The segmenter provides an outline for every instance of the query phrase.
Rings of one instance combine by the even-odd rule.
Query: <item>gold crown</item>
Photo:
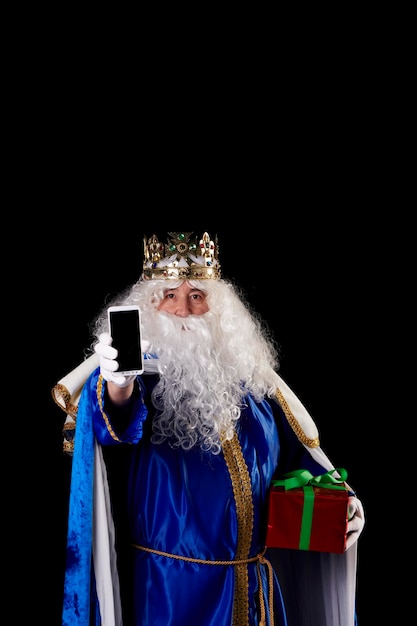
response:
[[[161,279],[165,280],[196,279],[219,279],[221,274],[218,258],[218,251],[217,236],[215,241],[211,240],[209,235],[206,231],[199,240],[191,231],[187,233],[168,233],[169,237],[166,244],[161,243],[155,234],[148,239],[144,236],[144,252],[143,275],[144,279],[149,280]]]

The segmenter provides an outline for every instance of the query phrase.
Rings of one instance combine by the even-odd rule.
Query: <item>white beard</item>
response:
[[[243,393],[236,369],[230,358],[230,351],[224,348],[219,317],[209,312],[202,315],[183,318],[160,311],[153,310],[150,315],[142,318],[145,339],[150,342],[149,352],[156,355],[157,370],[160,375],[160,380],[154,390],[152,398],[154,405],[158,410],[153,422],[153,442],[158,443],[167,440],[175,447],[189,449],[198,444],[204,450],[210,450],[214,453],[219,453],[221,448],[220,437],[231,440],[234,430],[234,425],[240,415],[240,406]]]

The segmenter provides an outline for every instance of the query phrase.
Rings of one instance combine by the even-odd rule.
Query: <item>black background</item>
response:
[[[3,271],[4,287],[20,307],[14,323],[24,328],[17,342],[27,365],[24,375],[18,363],[12,378],[17,382],[13,397],[22,431],[16,455],[18,489],[12,491],[24,513],[17,515],[11,498],[9,519],[19,535],[9,576],[20,590],[23,576],[32,600],[15,607],[19,615],[27,611],[48,626],[60,626],[61,616],[70,461],[62,452],[63,412],[53,403],[51,390],[58,380],[79,363],[90,340],[88,325],[106,300],[137,280],[142,268],[142,237],[180,230],[217,234],[224,277],[236,281],[270,326],[281,348],[281,374],[301,399],[318,425],[322,447],[335,465],[348,469],[348,478],[364,505],[367,522],[359,542],[358,583],[359,626],[366,626],[389,614],[387,582],[407,533],[395,530],[391,484],[383,478],[405,457],[404,443],[397,444],[397,430],[410,415],[399,407],[408,389],[399,369],[410,346],[406,320],[414,284],[407,275],[415,249],[409,197],[403,192],[411,170],[397,137],[406,135],[407,125],[391,98],[402,87],[386,53],[365,50],[365,55],[353,57],[350,33],[339,48],[333,38],[330,48],[317,41],[294,62],[296,45],[261,75],[259,64],[238,63],[223,81],[163,65],[153,79],[159,88],[154,94],[147,80],[145,89],[117,64],[73,62],[71,49],[53,64],[54,51],[46,48],[34,63],[28,57],[19,80],[24,83],[25,98],[16,98],[18,122],[13,127],[6,174],[10,172],[7,211],[10,220],[2,237],[12,250]],[[389,545],[390,561],[383,556]]]

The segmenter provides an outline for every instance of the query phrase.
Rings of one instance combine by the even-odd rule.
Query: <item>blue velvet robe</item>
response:
[[[157,446],[150,442],[153,409],[150,400],[150,392],[157,379],[155,375],[138,376],[139,390],[127,420],[114,413],[106,401],[105,384],[97,368],[84,385],[79,404],[73,463],[63,621],[63,626],[87,626],[101,623],[94,587],[94,571],[91,565],[91,521],[92,461],[94,437],[102,446],[107,467],[116,527],[124,626],[258,626],[260,622],[260,582],[266,615],[266,625],[271,626],[269,615],[269,568],[265,562],[253,558],[264,552],[268,488],[274,475],[303,467],[316,475],[327,471],[315,462],[295,435],[278,403],[265,401],[257,403],[249,396],[237,426],[236,440],[225,445],[223,454],[215,455],[202,452],[199,448],[188,451],[172,448],[167,442]],[[274,623],[279,626],[289,626],[279,581],[279,572],[273,572]],[[243,561],[238,567],[230,562]]]

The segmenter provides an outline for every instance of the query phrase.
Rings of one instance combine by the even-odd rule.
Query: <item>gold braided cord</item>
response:
[[[223,453],[230,474],[235,501],[238,526],[236,556],[239,562],[235,569],[235,588],[232,626],[242,626],[248,623],[249,606],[248,595],[249,586],[248,577],[247,559],[250,552],[252,538],[254,514],[251,483],[249,473],[238,438],[235,431],[232,441],[223,441]]]
[[[274,624],[273,599],[273,569],[271,563],[264,557],[265,549],[262,553],[250,558],[237,560],[219,560],[213,561],[190,557],[186,557],[154,549],[136,544],[132,544],[136,549],[157,555],[178,560],[212,566],[246,566],[250,563],[256,562],[259,590],[259,600],[261,613],[259,626],[266,626],[266,614],[263,593],[262,578],[260,568],[261,563],[267,566],[268,570],[269,613],[270,621],[270,625]],[[236,622],[239,626],[243,626],[243,622]],[[248,624],[246,616],[245,624]]]
[[[260,565],[261,563],[267,566],[268,570],[268,599],[269,603],[270,623],[271,625],[274,624],[273,599],[274,594],[273,581],[273,569],[271,564],[269,560],[264,557],[264,553],[259,555],[256,567],[257,567],[257,571],[259,584],[259,595],[261,615],[260,619],[259,626],[265,626],[266,622],[266,615],[264,599],[263,594],[261,573],[260,570]]]
[[[300,441],[307,446],[311,448],[317,448],[320,444],[319,438],[317,437],[313,439],[307,437],[298,421],[293,414],[290,408],[281,391],[277,387],[276,392],[276,396],[278,401],[281,406],[290,425]]]
[[[120,442],[121,441],[117,436],[111,426],[108,418],[104,411],[103,406],[102,396],[103,384],[103,376],[100,374],[97,385],[97,399],[100,410],[106,425],[109,433],[114,440]]]
[[[72,417],[75,419],[77,414],[78,407],[71,403],[71,394],[65,386],[58,382],[51,391],[53,400],[57,405],[59,407]],[[58,395],[61,396],[64,403],[64,407],[57,399]]]
[[[253,557],[247,559],[237,560],[215,560],[215,561],[183,556],[165,552],[147,547],[137,544],[132,544],[132,546],[142,551],[148,552],[154,554],[178,560],[201,564],[219,566],[228,566],[232,565],[234,566],[242,564],[247,564],[253,562],[258,561],[264,556],[259,554]]]
[[[60,383],[57,383],[51,390],[52,397],[56,405],[67,414],[67,419],[62,429],[63,437],[63,453],[69,456],[73,456],[74,446],[74,435],[76,419],[77,418],[78,406],[71,402],[71,395],[68,389]],[[63,405],[58,399],[58,396],[63,401]],[[70,435],[69,439],[66,435]]]

